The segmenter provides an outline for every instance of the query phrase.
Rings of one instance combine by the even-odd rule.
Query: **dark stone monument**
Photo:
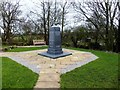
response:
[[[52,27],[50,30],[49,36],[50,34],[49,41],[49,47],[47,53],[52,54],[56,54],[54,55],[58,54],[62,54],[63,52],[61,46],[61,41],[60,28],[58,27]]]
[[[52,58],[64,57],[65,56],[73,54],[68,52],[64,52],[62,51],[61,42],[61,38],[60,27],[54,26],[50,28],[49,35],[49,47],[47,52],[39,53],[39,55],[40,55]]]

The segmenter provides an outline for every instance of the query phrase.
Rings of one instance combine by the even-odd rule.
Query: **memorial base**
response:
[[[45,57],[53,58],[53,59],[66,56],[71,55],[73,54],[68,52],[64,52],[61,54],[57,54],[53,55],[55,54],[50,54],[46,52],[41,52],[43,53],[38,53],[38,55],[47,56]]]

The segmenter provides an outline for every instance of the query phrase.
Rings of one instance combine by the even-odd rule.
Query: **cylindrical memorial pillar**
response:
[[[54,26],[53,25],[50,29],[49,34],[49,47],[47,53],[55,55],[58,54],[62,54],[63,52],[61,46],[61,38],[60,27]]]

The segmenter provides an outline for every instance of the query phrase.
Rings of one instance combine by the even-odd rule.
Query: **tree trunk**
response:
[[[106,50],[110,51],[109,50],[109,41],[108,36],[109,32],[108,34],[109,24],[109,17],[108,13],[109,15],[108,8],[108,2],[105,3],[106,7],[106,28],[105,26],[106,30],[105,36],[107,36],[105,38]]]
[[[117,43],[117,47],[118,49],[117,50],[120,54],[120,13],[119,13],[118,26],[118,32],[117,36],[118,34]],[[120,2],[118,2],[118,8],[120,12]]]
[[[44,29],[44,40],[46,43],[47,45],[47,33],[46,24],[45,11],[45,2],[43,2],[43,17]]]
[[[119,17],[118,23],[119,23],[118,27],[118,31],[117,44],[117,48],[118,50],[116,51],[120,53],[120,46],[119,48],[120,44],[120,19]]]
[[[63,39],[63,33],[64,21],[64,9],[63,7],[62,19],[62,29],[61,38],[61,42]]]
[[[49,45],[49,35],[50,23],[50,6],[48,1],[48,14],[47,18],[48,24],[47,22],[48,31],[48,35],[46,44]]]

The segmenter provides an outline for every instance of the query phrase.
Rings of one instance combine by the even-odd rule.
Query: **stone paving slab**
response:
[[[59,69],[59,68],[63,69],[67,66],[65,65],[58,64],[60,65],[55,65],[55,69]]]
[[[34,72],[38,74],[39,74],[40,70],[40,68],[34,64],[30,64],[29,61],[21,58],[12,56],[8,56],[9,58],[27,67],[33,71]]]
[[[76,50],[63,49],[63,51],[67,52],[71,52],[73,54],[71,55],[55,59],[53,59],[39,55],[37,54],[39,53],[47,51],[47,49],[42,49],[44,50],[38,50],[22,52],[3,52],[1,53],[0,51],[0,56],[4,56],[8,57],[21,64],[27,67],[33,71],[34,72],[38,73],[39,75],[39,77],[36,84],[34,88],[59,88],[60,86],[60,75],[75,69],[76,68],[77,68],[88,63],[97,59],[98,57],[93,54],[89,52],[76,51]]]
[[[43,81],[41,82],[46,81],[54,81],[59,82],[60,80],[60,75],[56,73],[52,74],[54,73],[51,73],[47,74],[41,73],[39,79],[38,77],[38,82]]]
[[[58,69],[54,69],[48,68],[46,69],[41,69],[40,73],[47,73],[45,74],[54,73],[58,73]]]
[[[54,68],[56,66],[52,64],[39,64],[40,68],[43,69]]]
[[[37,82],[36,86],[33,88],[60,88],[60,84],[58,82],[52,81],[42,81],[44,82],[40,81],[42,82]]]

